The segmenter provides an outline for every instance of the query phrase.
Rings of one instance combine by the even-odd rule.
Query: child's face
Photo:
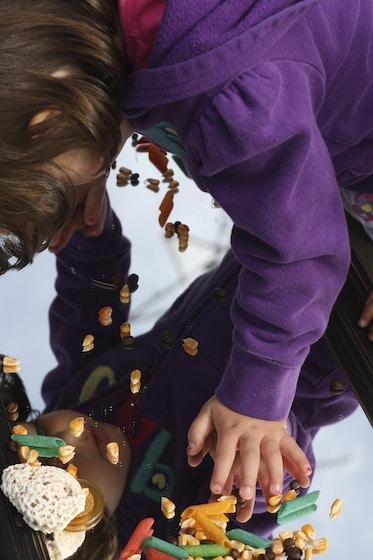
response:
[[[67,444],[75,447],[75,455],[72,462],[78,469],[77,477],[92,481],[101,488],[108,510],[112,515],[117,507],[125,486],[131,455],[131,450],[126,437],[121,429],[116,426],[98,422],[85,415],[85,430],[81,436],[77,438],[71,435],[69,428],[69,422],[81,414],[74,411],[66,410],[59,410],[39,417],[37,423],[45,435],[61,437]],[[115,440],[119,446],[119,463],[115,466],[106,458],[106,444]],[[25,424],[29,434],[38,432],[34,423]]]
[[[91,150],[85,148],[81,148],[66,152],[54,158],[54,161],[59,167],[69,178],[69,182],[74,186],[86,185],[101,178],[105,178],[106,170],[102,169],[103,159],[100,154]],[[118,149],[117,157],[127,140],[132,135],[134,131],[128,120],[123,117],[120,125],[121,139],[121,143]]]
[[[63,171],[68,176],[72,186],[84,185],[105,176],[105,170],[102,170],[102,163],[103,159],[99,154],[85,148],[81,148],[66,152],[54,158],[54,161]]]

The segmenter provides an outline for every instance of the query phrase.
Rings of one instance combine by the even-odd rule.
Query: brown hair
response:
[[[38,416],[39,412],[33,409],[32,408],[21,377],[15,373],[6,374],[2,372],[0,374],[0,398],[3,402],[5,408],[11,403],[16,403],[18,406],[17,410],[18,416],[17,421],[24,422],[33,419]]]
[[[88,148],[103,156],[103,169],[109,169],[120,142],[121,99],[123,79],[127,71],[116,0],[8,0],[2,0],[0,4],[0,229],[3,253],[0,263],[0,273],[6,270],[9,253],[15,257],[11,267],[20,269],[32,261],[34,255],[45,248],[52,235],[70,216],[74,206],[73,189],[52,175],[52,159],[62,153],[77,148]],[[41,123],[30,125],[31,120],[38,112],[50,110],[49,116]]]

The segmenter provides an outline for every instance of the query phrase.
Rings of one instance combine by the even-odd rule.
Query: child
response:
[[[232,249],[241,269],[232,303],[233,336],[218,385],[191,425],[188,437],[189,463],[197,466],[208,451],[214,451],[215,461],[210,488],[213,493],[225,492],[235,476],[243,499],[247,500],[246,519],[252,513],[258,476],[265,494],[281,492],[283,464],[291,458],[301,476],[307,479],[311,467],[292,439],[283,442],[284,428],[295,396],[300,371],[312,345],[320,339],[327,325],[329,314],[346,277],[350,256],[347,231],[339,187],[369,191],[373,160],[370,140],[372,129],[372,56],[370,48],[372,5],[371,0],[273,0],[220,2],[213,0],[186,2],[179,0],[79,0],[50,0],[34,6],[25,0],[7,0],[1,4],[1,119],[1,231],[11,234],[3,243],[20,267],[31,261],[33,254],[47,244],[55,253],[65,246],[75,228],[82,227],[89,236],[100,233],[105,215],[105,175],[122,143],[134,129],[185,160],[188,172],[201,190],[208,191],[233,219]],[[231,325],[212,325],[217,342],[225,328],[231,333]]]

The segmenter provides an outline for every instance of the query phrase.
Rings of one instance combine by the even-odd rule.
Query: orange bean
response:
[[[152,144],[150,144],[148,149],[149,155],[149,159],[150,161],[162,174],[166,172],[168,163],[168,159],[162,151],[156,145]]]
[[[164,227],[171,212],[173,208],[173,199],[174,195],[171,191],[167,191],[159,207],[160,213],[159,220],[159,224],[162,228]]]

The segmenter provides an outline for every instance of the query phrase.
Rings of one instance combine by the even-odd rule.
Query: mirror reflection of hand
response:
[[[233,481],[246,505],[237,511],[237,521],[246,522],[252,517],[255,501],[255,489],[258,481],[266,501],[271,496],[282,493],[283,487],[283,473],[284,469],[305,488],[310,484],[311,467],[305,454],[288,432],[285,421],[270,421],[253,418],[235,412],[226,407],[214,395],[203,407],[188,431],[188,463],[192,466],[198,466],[208,452],[214,458],[214,466],[210,486],[211,494],[231,494]]]
[[[373,341],[373,290],[369,295],[366,301],[365,306],[360,316],[358,325],[363,328],[369,327],[368,338],[371,341]]]
[[[102,232],[105,220],[107,207],[106,194],[106,176],[100,176],[92,182],[75,187],[76,199],[76,206],[72,216],[53,236],[49,244],[49,250],[55,254],[62,250],[68,243],[76,230],[83,230],[87,236],[97,236]]]

